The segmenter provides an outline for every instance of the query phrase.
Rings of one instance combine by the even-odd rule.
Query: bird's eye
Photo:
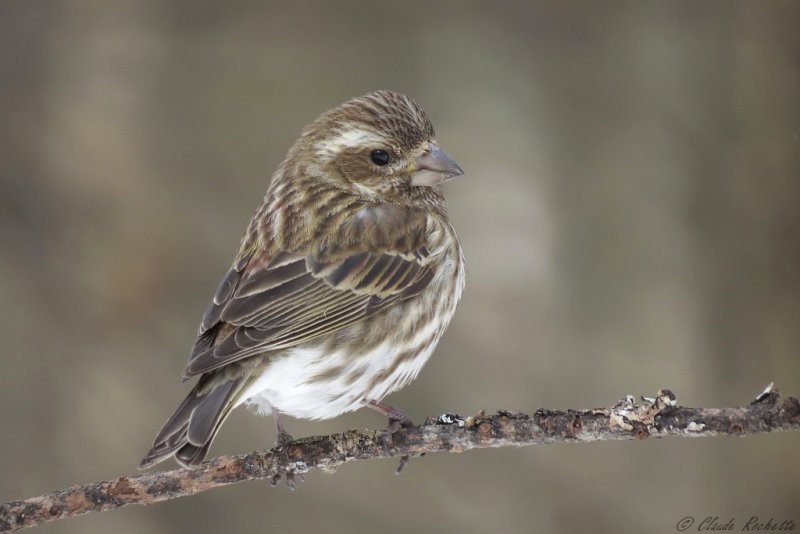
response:
[[[384,166],[389,163],[390,157],[388,153],[383,150],[378,149],[371,151],[370,158],[374,164],[381,166]]]

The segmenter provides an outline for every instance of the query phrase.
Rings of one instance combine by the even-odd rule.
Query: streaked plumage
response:
[[[429,357],[453,315],[464,285],[464,262],[456,235],[448,220],[445,200],[437,184],[462,172],[434,142],[434,129],[422,109],[406,96],[382,90],[349,101],[327,112],[306,128],[276,172],[264,200],[251,221],[235,259],[206,312],[183,377],[200,376],[196,386],[159,433],[142,464],[143,468],[173,456],[186,467],[203,461],[218,429],[232,409],[244,403],[262,414],[285,414],[308,419],[327,419],[368,405],[396,419],[403,414],[379,402],[414,379]]]

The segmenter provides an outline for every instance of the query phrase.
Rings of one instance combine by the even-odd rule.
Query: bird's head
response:
[[[436,143],[433,126],[425,113],[416,102],[404,95],[388,91],[376,91],[346,102],[324,114],[306,129],[297,147],[299,160],[305,162],[304,173],[323,180],[329,180],[367,197],[415,196],[422,188],[429,189],[464,172]]]

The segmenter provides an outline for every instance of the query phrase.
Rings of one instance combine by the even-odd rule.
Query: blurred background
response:
[[[189,389],[179,379],[201,316],[277,166],[302,128],[327,108],[373,89],[390,88],[413,96],[432,117],[441,144],[467,172],[445,188],[468,262],[468,287],[453,323],[419,380],[388,399],[417,421],[438,413],[607,407],[625,394],[648,395],[668,386],[684,405],[724,406],[746,404],[772,380],[786,394],[800,395],[800,5],[797,1],[614,2],[376,2],[48,1],[4,0],[0,6],[0,351],[0,502],[133,472],[157,431]],[[287,532],[672,532],[683,516],[733,518],[741,526],[751,517],[800,520],[800,434],[775,434],[742,439],[673,439],[487,450],[417,459],[397,478],[394,459],[347,464],[331,477],[314,471],[296,493],[250,482],[146,508],[135,507],[58,522],[40,529],[50,533]],[[228,420],[215,444],[212,455],[272,447],[274,424],[240,409]],[[325,422],[287,421],[295,437],[383,425],[384,419],[363,411]]]

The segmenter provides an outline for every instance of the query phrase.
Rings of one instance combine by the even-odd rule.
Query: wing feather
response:
[[[355,242],[347,232],[353,233],[353,227],[342,224],[344,239],[310,247],[303,253],[279,251],[270,257],[256,254],[244,260],[240,258],[223,279],[204,317],[199,337],[184,373],[186,377],[208,372],[249,357],[297,345],[349,326],[384,309],[397,300],[408,299],[422,292],[433,278],[435,265],[425,244],[419,216],[406,219],[411,225],[405,231],[406,239],[373,243]],[[354,220],[363,226],[365,220],[387,214],[387,208],[382,207],[375,213],[361,211]],[[390,235],[382,230],[374,235]],[[400,219],[394,217],[392,225]]]

